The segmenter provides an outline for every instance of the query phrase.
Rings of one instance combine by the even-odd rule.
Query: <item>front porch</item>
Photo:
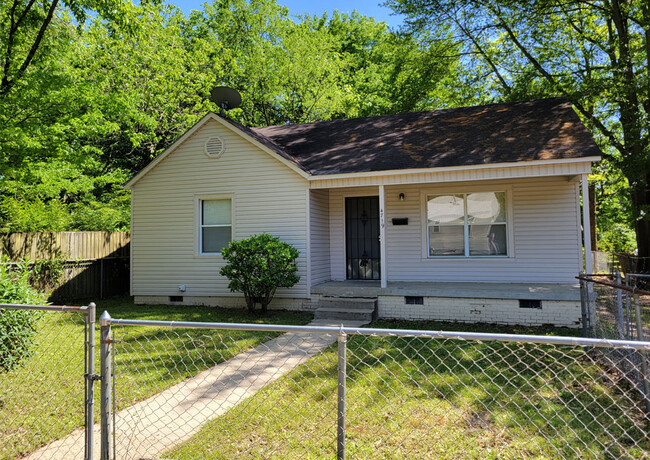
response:
[[[323,307],[334,308],[341,312],[354,309],[349,306],[362,301],[377,303],[376,314],[379,318],[392,319],[427,320],[480,323],[511,324],[534,326],[550,325],[569,327],[581,327],[580,289],[578,285],[519,283],[471,283],[449,282],[388,282],[386,287],[382,288],[379,281],[329,281],[312,287],[312,304],[319,308]]]
[[[522,299],[529,300],[580,301],[580,292],[579,285],[545,284],[517,283],[478,283],[456,282],[415,282],[387,281],[387,288],[382,288],[379,281],[350,281],[330,281],[311,287],[312,294],[330,297],[342,297],[375,298],[379,296],[411,296],[480,299]]]

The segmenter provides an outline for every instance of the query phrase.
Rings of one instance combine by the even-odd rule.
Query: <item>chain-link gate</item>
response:
[[[28,455],[27,458],[78,459],[93,459],[93,438],[94,402],[93,383],[95,354],[94,350],[95,306],[92,302],[89,306],[76,307],[71,306],[0,304],[0,415],[0,459],[11,459]]]
[[[103,412],[103,459],[157,458],[174,459],[230,458],[415,458],[644,458],[650,456],[650,421],[631,374],[618,372],[620,362],[642,374],[639,360],[627,358],[637,354],[645,359],[650,343],[586,338],[410,330],[122,320],[103,315],[100,321],[102,328],[102,372],[113,375],[114,393],[108,380],[103,388],[102,404],[112,412]]]

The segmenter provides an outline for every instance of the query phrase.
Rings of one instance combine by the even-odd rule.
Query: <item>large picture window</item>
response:
[[[230,199],[208,199],[204,200],[200,200],[200,249],[202,254],[217,254],[232,240],[232,207]]]
[[[507,213],[506,192],[477,192],[475,193],[461,193],[427,196],[427,231],[428,257],[435,257],[442,256],[449,257],[508,256]]]

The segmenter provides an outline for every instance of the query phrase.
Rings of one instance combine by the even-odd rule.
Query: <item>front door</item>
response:
[[[370,197],[347,197],[345,201],[346,227],[346,262],[347,272],[346,279],[351,280],[380,280],[379,206],[379,199],[376,195]]]

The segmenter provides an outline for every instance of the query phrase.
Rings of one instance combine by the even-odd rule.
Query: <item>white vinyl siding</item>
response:
[[[581,255],[579,251],[580,237],[576,224],[577,215],[576,184],[566,176],[440,184],[399,185],[386,187],[386,213],[387,281],[476,282],[502,282],[573,283],[580,269]],[[477,185],[494,190],[509,190],[509,222],[508,231],[509,257],[430,258],[426,256],[426,229],[425,196],[466,190]],[[366,196],[378,194],[377,187],[330,189],[330,220],[331,268],[333,280],[345,280],[344,196]],[[408,218],[408,225],[392,226],[392,218]],[[404,201],[399,200],[399,193],[405,193]]]
[[[279,289],[276,295],[280,297],[304,298],[308,296],[307,263],[307,230],[308,184],[306,180],[280,162],[216,121],[210,120],[134,185],[132,230],[135,236],[132,240],[132,294],[140,296],[161,296],[178,295],[178,285],[187,285],[186,296],[234,296],[227,287],[228,281],[218,274],[224,263],[219,253],[200,255],[198,205],[201,199],[232,197],[232,239],[238,240],[266,231],[295,246],[301,252],[297,262],[301,281],[291,289]],[[214,136],[222,137],[227,148],[219,159],[206,157],[203,146],[207,139]]]
[[[329,194],[327,190],[312,190],[310,193],[310,217],[311,257],[311,280],[312,286],[331,280],[330,265],[329,217]]]

